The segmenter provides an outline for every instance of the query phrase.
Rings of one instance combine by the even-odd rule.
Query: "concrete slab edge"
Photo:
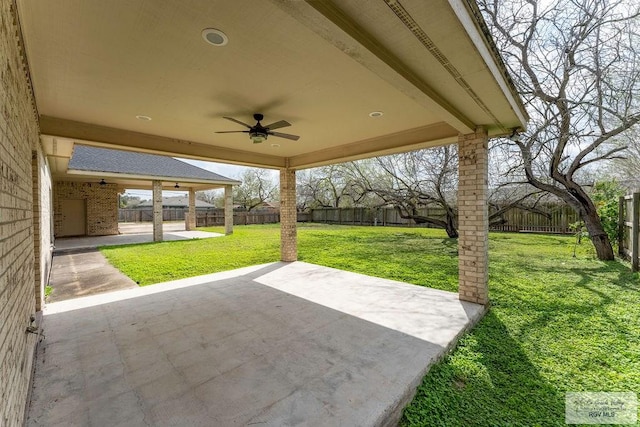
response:
[[[407,386],[404,393],[391,405],[388,412],[383,413],[373,426],[378,427],[394,427],[398,426],[403,414],[404,409],[413,399],[417,393],[417,389],[421,383],[423,378],[435,364],[440,362],[448,355],[454,351],[460,338],[472,330],[487,313],[491,306],[485,306],[483,310],[479,311],[475,316],[471,318],[468,324],[460,331],[439,356],[432,360],[429,365],[414,378]]]
[[[130,289],[126,289],[113,292],[82,297],[47,304],[44,309],[45,315],[85,308],[112,302],[154,294],[176,289],[208,283],[227,279],[251,273],[260,269],[277,263],[275,262],[240,268],[237,269],[181,279]]]

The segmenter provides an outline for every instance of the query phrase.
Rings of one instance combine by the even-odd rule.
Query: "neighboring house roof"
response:
[[[162,205],[165,207],[188,207],[188,196],[174,196],[170,197],[162,197]],[[196,199],[195,204],[196,208],[201,207],[210,207],[212,208],[216,206],[201,200]],[[136,208],[141,207],[148,207],[152,206],[152,201],[148,200],[137,205]]]
[[[279,209],[280,207],[280,202],[278,201],[265,201],[259,206],[262,208],[268,208]]]
[[[227,182],[237,185],[237,181],[173,158],[166,156],[128,151],[117,150],[76,144],[68,166],[69,169],[84,171],[117,173],[119,174],[170,177],[180,180],[191,179],[221,182]]]

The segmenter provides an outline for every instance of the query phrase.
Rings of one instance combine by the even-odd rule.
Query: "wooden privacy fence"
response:
[[[125,209],[121,208],[118,212],[118,222],[149,222],[153,221],[153,208],[143,208]],[[163,221],[177,221],[185,219],[185,214],[189,210],[186,208],[163,208]]]
[[[619,255],[631,259],[632,271],[639,271],[640,267],[640,254],[639,250],[640,226],[640,193],[636,192],[635,194],[620,197],[619,202],[618,239]]]
[[[234,211],[234,224],[239,225],[277,223],[281,220],[278,212],[259,210],[255,210],[250,212]],[[196,226],[200,227],[211,226],[224,225],[224,209],[214,208],[196,208]],[[151,208],[138,208],[136,209],[119,209],[118,222],[149,222],[153,221],[153,212]],[[163,208],[163,221],[177,221],[184,220],[189,208]]]
[[[491,231],[558,233],[562,234],[573,233],[569,226],[580,220],[576,212],[567,205],[551,205],[537,207],[547,215],[542,215],[521,209],[512,209],[503,214],[501,223],[490,226]],[[298,221],[334,224],[354,225],[391,226],[417,226],[413,220],[401,218],[398,212],[393,208],[321,208],[298,214]],[[250,212],[234,211],[234,224],[238,225],[278,223],[280,219],[279,212],[260,210],[255,210]],[[224,210],[217,208],[196,208],[196,223],[197,227],[224,225]],[[119,209],[119,222],[150,222],[153,218],[152,209]],[[184,220],[187,208],[164,208],[163,213],[163,221],[169,221]],[[424,208],[419,210],[419,214],[436,218],[444,218],[444,210],[437,208]],[[494,208],[490,208],[490,213],[494,212]]]
[[[234,212],[233,217],[233,224],[236,225],[262,224],[273,223],[279,223],[280,219],[279,213],[275,212],[268,212],[253,211],[249,212]],[[211,210],[199,212],[196,213],[196,226],[199,227],[224,225],[224,210],[221,209],[217,210]]]
[[[497,231],[563,233],[572,233],[570,225],[580,220],[578,215],[571,207],[564,205],[548,205],[537,208],[548,215],[541,215],[526,210],[515,208],[508,211],[500,217],[504,220],[499,224],[490,226],[490,230]],[[415,222],[410,219],[401,218],[400,214],[393,208],[323,208],[311,210],[303,220],[301,213],[297,220],[312,222],[351,225],[378,225],[383,226],[390,225],[415,226]],[[423,208],[417,212],[421,215],[435,218],[444,219],[446,213],[440,208]],[[495,208],[490,208],[490,213],[495,212]]]

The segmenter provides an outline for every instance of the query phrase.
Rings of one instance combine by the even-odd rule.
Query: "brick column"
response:
[[[281,261],[297,261],[297,234],[296,223],[297,219],[296,200],[296,179],[295,170],[286,168],[280,170],[280,216],[281,238]]]
[[[232,185],[226,185],[224,189],[224,211],[225,233],[227,235],[233,234],[233,189]]]
[[[153,192],[152,196],[153,204],[153,240],[157,242],[163,241],[163,218],[162,195],[162,181],[152,181],[152,188]]]
[[[196,202],[195,191],[191,188],[188,195],[189,200],[188,201],[188,211],[185,217],[185,228],[187,231],[196,230],[196,210],[195,206]]]
[[[458,140],[459,166],[458,203],[459,253],[459,299],[484,305],[488,304],[488,216],[487,193],[488,169],[488,138],[485,130],[478,128],[474,134],[460,135]]]

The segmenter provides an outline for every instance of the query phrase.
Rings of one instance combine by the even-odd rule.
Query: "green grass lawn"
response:
[[[564,425],[564,403],[566,391],[640,391],[640,277],[618,262],[600,262],[595,259],[592,246],[587,242],[578,247],[577,257],[573,259],[573,237],[493,233],[490,237],[490,285],[491,310],[472,332],[462,338],[456,350],[435,366],[424,379],[413,402],[406,408],[402,422],[403,426],[541,426]],[[451,291],[457,290],[457,243],[440,230],[418,228],[360,227],[301,225],[299,229],[299,260]],[[220,238],[100,249],[111,262],[141,285],[279,260],[279,230],[277,226],[236,226],[233,235]]]

